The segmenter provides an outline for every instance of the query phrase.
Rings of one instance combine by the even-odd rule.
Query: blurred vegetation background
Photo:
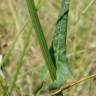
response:
[[[16,69],[18,59],[24,45],[25,40],[26,36],[28,30],[32,29],[32,33],[29,46],[23,61],[24,64],[20,70],[20,73],[16,82],[16,86],[13,91],[12,96],[34,96],[32,91],[39,80],[40,78],[40,73],[45,63],[37,40],[36,35],[33,28],[31,28],[32,25],[29,16],[25,0],[0,0],[0,55],[1,53],[4,57],[5,56],[7,51],[9,50],[13,43],[14,39],[16,39],[15,46],[11,51],[11,53],[4,65],[4,73],[6,80],[7,85],[13,75],[13,74]],[[69,16],[68,31],[67,46],[68,44],[67,54],[70,66],[70,68],[72,71],[75,80],[82,78],[84,76],[90,75],[95,73],[96,71],[96,27],[95,29],[96,23],[96,0],[70,0],[70,9]],[[49,48],[51,43],[56,21],[58,17],[60,6],[60,0],[35,0],[36,6],[38,10],[38,14],[45,34]],[[73,87],[67,91],[65,93],[69,96],[96,96],[96,78],[90,80],[85,83],[82,83]],[[47,74],[47,76],[44,87],[40,93],[38,93],[38,96],[50,96],[48,90],[48,85],[51,81],[49,78],[49,74]],[[46,73],[45,71],[42,73]],[[17,40],[16,37],[17,36]]]

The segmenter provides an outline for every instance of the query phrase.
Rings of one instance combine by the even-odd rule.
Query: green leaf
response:
[[[66,48],[66,44],[67,30],[68,15],[69,11],[69,0],[62,0],[61,5],[62,3],[61,8],[61,9],[59,17],[56,24],[56,27],[53,40],[53,46],[55,54],[56,66],[57,70],[56,71],[56,79],[49,87],[49,89],[53,89],[60,88],[63,84],[64,86],[65,82],[71,78],[71,74],[68,64],[67,56],[66,55],[66,50],[67,52]]]
[[[40,73],[40,79],[35,86],[33,90],[34,94],[36,95],[42,88],[46,79],[48,76],[48,69],[46,65],[44,65],[41,70]]]

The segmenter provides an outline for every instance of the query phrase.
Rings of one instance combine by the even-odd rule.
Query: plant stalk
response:
[[[40,46],[43,56],[48,67],[49,72],[52,79],[54,81],[56,77],[56,69],[54,65],[51,57],[47,46],[46,40],[44,36],[44,35],[40,22],[37,14],[36,9],[34,2],[34,0],[26,0],[27,5],[30,16],[35,30],[37,36]]]

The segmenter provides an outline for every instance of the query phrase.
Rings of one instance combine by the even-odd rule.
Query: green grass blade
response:
[[[18,63],[17,61],[16,71],[12,78],[12,80],[10,84],[9,91],[8,89],[8,93],[10,96],[12,92],[16,82],[19,72],[23,63],[24,57],[26,53],[30,40],[32,31],[32,25],[31,28],[27,31],[26,32],[26,37],[24,41],[25,41],[23,50],[22,51],[19,58]]]
[[[42,51],[42,53],[44,57],[46,63],[48,67],[50,75],[53,81],[54,79],[55,81],[55,72],[56,70],[54,65],[52,59],[48,50],[47,44],[45,39],[41,25],[37,14],[36,11],[35,5],[34,4],[34,0],[26,0],[27,4],[27,5],[31,19],[35,29],[38,40]]]

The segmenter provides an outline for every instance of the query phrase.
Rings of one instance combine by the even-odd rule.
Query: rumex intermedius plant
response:
[[[53,81],[53,85],[52,83],[49,87],[49,89],[55,89],[61,87],[66,81],[67,80],[71,77],[71,75],[70,71],[68,67],[68,63],[66,55],[66,45],[67,29],[68,16],[69,10],[69,0],[62,0],[61,4],[62,2],[61,8],[60,15],[56,23],[56,27],[53,39],[52,45],[51,47],[54,52],[50,54],[50,53],[47,46],[46,39],[45,39],[43,31],[38,17],[37,14],[34,2],[34,0],[26,0],[27,4],[27,5],[31,19],[34,26],[34,28],[36,32],[37,36],[42,52],[43,55],[45,59],[45,61],[48,67],[49,72]],[[54,63],[51,57],[54,56],[55,60],[55,61]],[[61,93],[60,93],[60,96],[64,95]]]

